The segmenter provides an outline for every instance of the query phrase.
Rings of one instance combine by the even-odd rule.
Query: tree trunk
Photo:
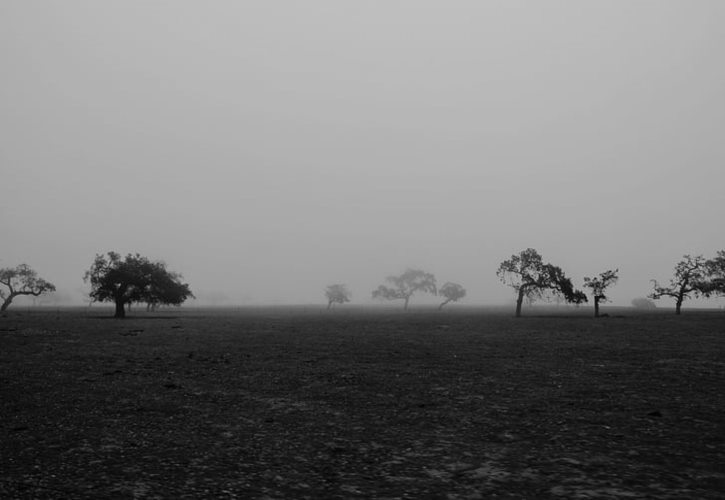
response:
[[[683,300],[683,298],[682,297],[678,297],[676,303],[676,309],[675,313],[676,315],[680,315],[681,313],[681,307]]]
[[[521,314],[522,305],[524,297],[524,291],[525,290],[521,289],[519,291],[517,300],[516,305],[516,312],[515,316],[520,318]]]
[[[451,301],[452,300],[448,299],[440,304],[438,308],[440,310],[442,310],[443,307]]]
[[[595,317],[599,317],[599,300],[600,300],[598,296],[595,296],[594,299],[594,315]]]
[[[15,295],[11,293],[4,301],[2,305],[1,307],[0,305],[0,312],[5,311],[10,305]]]
[[[125,305],[123,301],[118,299],[115,303],[115,313],[114,317],[117,318],[125,318]]]
[[[331,309],[333,302],[331,299],[329,302],[328,300],[328,304],[327,308],[328,310]]]
[[[408,309],[409,301],[409,297],[405,297],[404,308],[405,311],[409,310]]]

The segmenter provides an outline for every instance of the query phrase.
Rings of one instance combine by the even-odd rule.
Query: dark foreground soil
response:
[[[172,311],[115,320],[102,317],[107,311],[11,312],[0,320],[0,498],[576,498],[723,498],[725,487],[725,314],[713,313],[626,315],[606,318],[543,316],[517,319],[492,311],[443,312],[287,311],[269,309],[238,312]]]

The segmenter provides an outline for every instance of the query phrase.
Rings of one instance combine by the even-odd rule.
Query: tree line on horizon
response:
[[[559,266],[544,262],[540,254],[534,248],[528,248],[502,262],[496,272],[501,282],[514,289],[516,296],[515,316],[520,318],[524,299],[533,302],[538,299],[555,297],[564,299],[567,303],[580,304],[588,302],[587,294],[580,290],[575,289],[571,281]],[[652,279],[654,291],[647,297],[654,300],[667,296],[675,298],[676,303],[675,314],[681,314],[681,306],[685,299],[695,296],[710,297],[716,295],[725,295],[725,250],[720,250],[713,259],[706,259],[702,256],[685,255],[677,264],[669,285],[664,286]],[[464,297],[467,291],[457,283],[447,283],[436,292],[435,276],[421,270],[409,269],[399,276],[389,276],[386,280],[390,285],[381,285],[372,292],[372,297],[390,300],[403,299],[405,311],[413,294],[420,292],[442,295],[446,299],[438,308]],[[619,280],[618,269],[609,269],[593,277],[584,277],[583,287],[588,288],[594,303],[594,317],[600,317],[600,304],[609,301],[605,291]],[[325,293],[328,300],[328,308],[337,303],[350,302],[350,295],[344,283],[328,286]],[[639,307],[648,307],[648,303],[636,298],[633,304]]]
[[[83,280],[91,285],[90,302],[111,302],[115,304],[114,317],[123,318],[132,303],[144,303],[150,311],[162,305],[180,305],[194,295],[179,273],[167,270],[164,262],[151,260],[136,253],[123,256],[110,250],[106,255],[97,254],[90,268],[84,273]],[[574,304],[588,303],[587,293],[577,289],[559,266],[544,262],[540,254],[534,248],[528,248],[504,260],[495,272],[500,281],[513,289],[516,297],[515,317],[521,316],[523,302],[555,298]],[[687,254],[675,265],[673,276],[666,285],[651,279],[653,290],[647,297],[654,300],[669,296],[675,300],[675,314],[679,315],[684,301],[693,297],[725,296],[725,250],[719,250],[712,259]],[[428,293],[445,299],[438,305],[439,309],[466,296],[466,289],[458,283],[447,282],[438,289],[435,275],[419,269],[407,269],[402,274],[390,276],[372,292],[372,298],[384,300],[403,300],[403,310],[408,309],[411,298],[417,293]],[[53,284],[39,277],[36,271],[26,264],[21,264],[16,267],[0,269],[0,299],[0,312],[5,311],[17,296],[38,296],[55,291]],[[584,277],[583,288],[588,288],[594,303],[594,317],[600,316],[600,304],[607,301],[606,290],[618,281],[618,269],[610,269],[591,277]],[[337,283],[328,286],[324,292],[329,308],[351,301],[351,293],[345,284]],[[646,299],[635,299],[632,305],[645,304]]]

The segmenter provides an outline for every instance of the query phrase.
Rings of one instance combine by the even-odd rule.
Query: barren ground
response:
[[[171,310],[150,314],[135,311],[127,320],[106,319],[111,310],[11,311],[0,319],[0,498],[470,498],[722,498],[725,485],[725,313],[699,312],[638,314],[629,309],[599,320],[581,314],[561,316],[551,313],[514,319],[509,311],[457,309],[446,311],[375,311],[266,308],[242,310]]]

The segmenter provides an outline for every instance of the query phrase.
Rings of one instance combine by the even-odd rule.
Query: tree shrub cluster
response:
[[[408,309],[411,298],[417,293],[426,293],[443,297],[444,301],[439,304],[439,310],[449,303],[455,302],[465,297],[466,291],[464,287],[457,283],[447,282],[438,289],[435,275],[419,269],[408,269],[399,275],[391,275],[386,278],[386,284],[381,284],[372,293],[372,298],[384,300],[403,300],[403,310]],[[349,302],[351,296],[345,284],[334,284],[327,287],[325,291],[325,295],[328,301],[328,310],[334,305]]]
[[[516,317],[520,316],[522,303],[524,298],[531,300],[549,295],[563,297],[567,302],[578,304],[589,301],[584,293],[574,289],[571,282],[559,267],[544,262],[536,250],[529,248],[501,263],[497,273],[502,282],[514,288],[517,295],[516,308]],[[713,259],[706,259],[702,256],[684,255],[682,260],[676,264],[673,277],[667,286],[652,279],[654,290],[647,298],[639,298],[632,301],[633,306],[641,308],[655,308],[653,301],[668,296],[675,299],[675,313],[680,315],[682,304],[687,298],[721,296],[725,295],[725,250],[720,250]],[[590,289],[594,304],[594,315],[599,317],[599,307],[601,302],[607,301],[606,289],[618,282],[618,269],[605,271],[594,277],[584,277],[584,287]]]
[[[126,307],[133,303],[145,303],[151,311],[161,305],[179,305],[194,296],[180,274],[166,269],[165,263],[151,260],[138,254],[129,254],[124,257],[115,252],[96,255],[92,265],[82,278],[92,286],[89,295],[92,301],[115,303],[115,317],[124,318]],[[570,303],[579,304],[588,302],[587,295],[576,288],[560,267],[544,262],[540,254],[533,248],[528,248],[501,262],[496,273],[501,282],[513,288],[516,295],[516,317],[520,316],[524,299],[531,302],[543,298],[560,298]],[[646,298],[635,298],[631,306],[641,308],[655,308],[653,300],[671,296],[675,301],[675,313],[679,315],[685,299],[696,297],[725,296],[725,250],[719,250],[713,258],[685,255],[675,266],[673,276],[666,286],[653,279],[653,292]],[[390,276],[372,292],[372,297],[384,300],[402,300],[404,310],[408,309],[411,298],[417,293],[426,293],[443,297],[439,309],[466,296],[466,289],[458,283],[447,282],[438,289],[435,275],[419,269],[407,269],[402,274]],[[36,296],[55,291],[55,285],[41,278],[27,263],[16,267],[0,269],[0,301],[0,311],[5,311],[16,297],[22,295]],[[604,271],[593,277],[585,277],[583,287],[589,289],[594,303],[594,315],[599,316],[600,303],[608,301],[606,290],[618,281],[618,269]],[[345,284],[337,283],[324,289],[329,309],[335,305],[350,302],[351,293]]]
[[[390,276],[386,278],[387,285],[380,285],[377,289],[372,292],[372,297],[388,300],[404,300],[403,309],[408,310],[409,302],[413,295],[419,292],[442,296],[445,300],[438,305],[440,310],[447,304],[451,302],[455,302],[465,297],[466,291],[464,287],[457,283],[447,282],[438,289],[436,279],[434,275],[419,269],[408,269],[400,275],[396,276]]]

